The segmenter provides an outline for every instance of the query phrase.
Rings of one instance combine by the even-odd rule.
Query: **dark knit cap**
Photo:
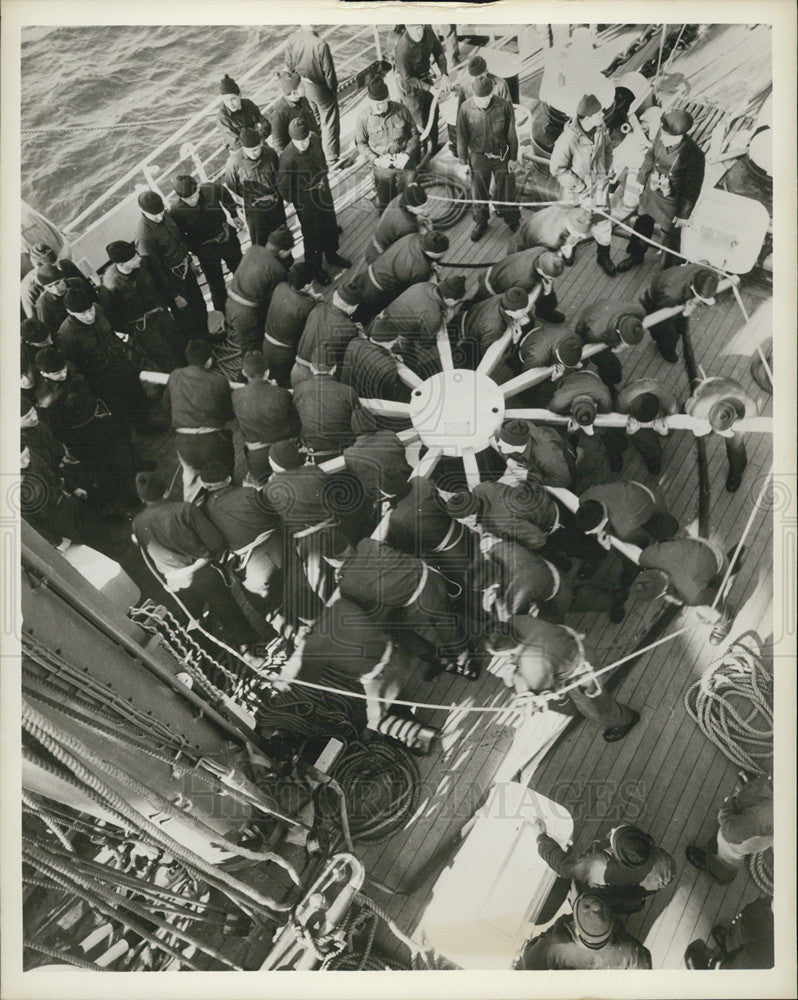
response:
[[[613,924],[612,912],[608,904],[599,896],[593,893],[584,893],[577,897],[573,907],[574,924],[578,935],[583,944],[592,949],[598,949],[604,946],[611,936]]]
[[[123,263],[132,259],[136,256],[137,250],[134,243],[120,240],[109,243],[106,247],[106,252],[109,260],[113,263]]]
[[[439,288],[441,294],[445,299],[456,300],[462,299],[465,294],[466,284],[466,278],[462,275],[453,275],[445,279],[440,283]]]
[[[44,264],[37,269],[36,274],[37,280],[44,286],[54,283],[64,278],[64,273],[58,266],[51,264]]]
[[[627,315],[620,318],[618,323],[617,330],[622,342],[628,345],[634,345],[638,343],[642,340],[644,332],[644,327],[642,322],[637,316]]]
[[[154,501],[163,499],[166,491],[166,486],[163,480],[156,472],[140,472],[136,475],[135,484],[137,493],[142,502]]]
[[[255,128],[244,127],[239,134],[239,141],[242,148],[253,148],[259,146],[262,141],[261,135]]]
[[[422,248],[425,254],[431,255],[434,254],[441,255],[447,251],[449,247],[449,239],[445,234],[435,231],[425,233],[422,242]]]
[[[472,85],[474,97],[485,97],[492,93],[493,89],[492,80],[487,76],[480,76],[475,78]]]
[[[468,74],[473,77],[477,77],[483,75],[487,70],[487,64],[484,58],[478,54],[470,58],[467,65]]]
[[[198,184],[195,178],[189,175],[181,174],[176,177],[174,183],[174,189],[178,196],[183,197],[192,195],[198,189]]]
[[[47,326],[36,318],[29,318],[22,322],[21,327],[21,334],[22,340],[26,343],[34,346],[43,343],[50,338],[51,334]]]
[[[228,479],[231,479],[231,471],[225,463],[218,460],[213,460],[202,467],[199,477],[203,485],[208,486],[221,483]]]
[[[35,406],[34,400],[24,392],[20,392],[20,417],[27,415]]]
[[[304,463],[304,460],[296,445],[287,440],[282,440],[271,445],[269,449],[269,458],[276,465],[283,469],[292,469],[301,467]]]
[[[660,402],[657,396],[652,393],[641,393],[630,402],[629,407],[629,414],[635,419],[643,423],[648,423],[655,419],[660,410]]]
[[[139,206],[142,210],[151,214],[158,214],[164,210],[164,204],[160,195],[154,191],[148,190],[140,193],[137,200]]]
[[[294,139],[302,140],[308,137],[310,133],[309,127],[303,118],[298,117],[291,120],[288,127],[288,131],[291,138]]]
[[[384,79],[381,75],[376,75],[369,83],[367,89],[368,97],[374,101],[383,101],[388,99],[389,95],[389,91]]]
[[[589,532],[595,530],[604,519],[607,513],[603,504],[598,501],[589,499],[580,503],[575,513],[575,522],[578,529],[583,532]]]
[[[90,309],[94,302],[92,296],[85,288],[79,287],[68,289],[64,297],[64,305],[68,312],[73,313],[82,313]]]
[[[310,266],[304,262],[298,262],[293,264],[288,273],[286,280],[293,287],[297,289],[303,288],[313,280],[314,273]]]
[[[359,305],[362,300],[356,285],[352,282],[348,282],[340,286],[335,290],[336,294],[349,306],[354,306]]]
[[[718,285],[718,274],[708,269],[697,271],[692,284],[695,289],[702,298],[711,298],[715,295]]]
[[[61,371],[65,367],[66,361],[57,348],[53,345],[44,348],[37,352],[34,359],[37,369],[44,374]]]
[[[445,511],[454,519],[458,519],[473,515],[479,516],[482,511],[482,503],[479,497],[471,493],[464,491],[456,493],[444,503]]]
[[[563,274],[565,266],[562,257],[558,254],[551,251],[545,251],[537,258],[537,270],[543,275],[552,278],[558,277]]]
[[[661,119],[661,126],[662,130],[671,135],[676,136],[686,134],[693,126],[693,118],[691,114],[684,109],[674,109],[664,114]]]
[[[514,286],[507,290],[501,295],[500,304],[502,308],[508,311],[517,311],[524,308],[528,305],[529,297],[528,293],[522,288],[518,286]]]
[[[36,266],[46,263],[55,263],[57,256],[56,251],[47,244],[40,242],[31,247],[28,253],[32,264]]]
[[[226,73],[220,84],[220,94],[225,95],[233,94],[237,95],[240,94],[240,89],[236,82]]]
[[[592,398],[585,396],[578,396],[572,401],[570,409],[571,415],[576,422],[583,426],[588,426],[594,423],[597,411],[597,407],[595,402]]]
[[[511,419],[503,422],[498,439],[506,444],[514,447],[525,446],[530,438],[530,433],[528,425],[525,421],[518,419]]]
[[[288,71],[284,71],[278,74],[280,87],[281,91],[284,95],[296,90],[300,85],[301,79],[298,73]]]
[[[577,107],[577,117],[590,117],[596,114],[602,110],[601,104],[597,97],[593,94],[586,94],[580,100]]]
[[[405,204],[411,207],[420,207],[426,204],[428,200],[427,194],[424,188],[419,184],[413,183],[407,186],[404,192],[404,198]]]
[[[268,367],[261,350],[252,350],[245,353],[242,363],[242,371],[248,377],[257,377],[262,376],[266,372]]]
[[[636,867],[642,865],[649,859],[654,842],[651,836],[635,826],[631,825],[621,825],[610,832],[610,849],[617,860],[627,867]]]
[[[212,357],[212,350],[208,340],[197,338],[189,341],[185,350],[185,356],[189,365],[204,365],[208,359]]]
[[[294,237],[286,225],[282,225],[270,233],[267,242],[277,249],[286,250],[293,248],[294,244]]]
[[[554,352],[558,362],[568,368],[576,368],[581,358],[583,347],[582,339],[575,335],[566,335],[555,345]]]

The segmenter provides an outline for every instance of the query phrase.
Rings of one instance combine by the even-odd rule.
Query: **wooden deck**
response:
[[[651,951],[655,968],[680,968],[685,945],[720,921],[727,921],[758,892],[744,872],[730,887],[721,888],[686,864],[683,847],[711,836],[720,802],[735,784],[735,768],[705,738],[684,710],[684,694],[714,655],[706,626],[689,632],[621,668],[611,682],[619,699],[641,712],[642,722],[621,744],[604,744],[598,727],[574,717],[532,776],[529,786],[571,809],[576,847],[581,848],[619,822],[633,821],[648,831],[676,860],[677,878],[626,925]],[[489,673],[474,682],[444,674],[432,682],[412,681],[402,697],[459,706],[455,711],[418,710],[418,718],[443,730],[430,755],[419,761],[422,784],[419,805],[409,826],[386,841],[359,851],[368,873],[395,891],[387,893],[369,886],[372,897],[410,935],[418,925],[444,858],[437,856],[479,806],[512,745],[515,729],[499,716],[466,713],[470,705],[505,705],[508,690]],[[711,498],[711,526],[726,550],[739,539],[771,460],[771,441],[768,435],[752,435],[748,443],[749,465],[739,492],[725,493],[726,462],[723,442],[716,435],[707,441]],[[770,411],[770,398],[755,387],[749,372],[749,357],[722,356],[722,347],[743,324],[742,316],[730,292],[725,292],[712,309],[699,312],[690,323],[696,360],[704,373],[735,376]],[[586,302],[607,297],[637,300],[660,260],[651,252],[642,267],[610,280],[598,269],[592,243],[578,249],[576,264],[556,283],[561,308],[571,322]],[[628,602],[625,622],[617,626],[596,613],[571,616],[567,623],[585,634],[597,667],[630,653],[651,630],[661,609]],[[694,520],[698,511],[698,482],[693,435],[673,432],[667,441],[659,485],[683,527]],[[472,222],[468,216],[448,232],[451,247],[445,258],[464,263],[492,262],[507,254],[508,236],[503,221],[493,217],[487,234],[477,245],[468,240]],[[668,381],[683,401],[690,393],[684,364],[668,365],[648,337],[624,356],[624,380],[651,375]],[[735,608],[749,595],[770,559],[771,534],[767,511],[758,511],[748,541],[748,556],[730,595]],[[373,202],[362,196],[339,213],[342,254],[357,262],[369,243],[378,217]],[[180,494],[173,434],[149,443],[149,452]],[[654,484],[633,448],[626,453],[623,477]],[[770,292],[747,280],[741,293],[749,314]],[[388,956],[408,957],[381,925],[375,945]],[[411,895],[401,893],[428,864],[427,878]],[[616,233],[611,250],[616,261],[625,254],[625,238]],[[238,481],[246,471],[240,441],[236,431]],[[687,611],[668,627],[673,630],[695,618]],[[475,288],[478,271],[467,270],[468,296]],[[522,92],[529,93],[530,81],[522,79]]]
[[[607,746],[595,726],[575,718],[533,776],[529,786],[569,808],[574,816],[576,847],[582,847],[620,821],[635,821],[676,858],[678,878],[626,925],[650,948],[656,968],[680,968],[685,945],[720,920],[728,920],[758,892],[744,873],[729,888],[721,888],[686,864],[683,847],[711,836],[719,803],[734,785],[735,768],[707,741],[684,710],[684,693],[713,656],[706,628],[698,628],[619,670],[617,697],[642,713],[642,722],[621,744]],[[368,873],[397,892],[387,893],[371,888],[373,898],[410,934],[418,924],[444,857],[412,895],[401,895],[403,888],[457,832],[479,806],[512,744],[515,729],[499,717],[465,713],[468,705],[504,705],[508,689],[487,673],[475,683],[449,675],[409,685],[403,697],[461,706],[456,712],[419,710],[419,719],[442,728],[442,737],[431,755],[419,761],[422,780],[420,802],[412,823],[385,843],[370,846],[360,852]],[[768,435],[753,435],[749,441],[749,464],[741,489],[734,496],[725,492],[726,459],[722,441],[715,436],[707,442],[712,489],[711,524],[726,549],[738,540],[772,456]],[[644,266],[611,280],[598,269],[592,244],[577,250],[577,262],[557,283],[562,309],[570,320],[586,301],[611,296],[636,300],[658,262],[651,254]],[[707,374],[731,374],[759,397],[748,370],[749,358],[721,355],[722,347],[743,323],[730,292],[692,321],[692,336],[697,362]],[[651,627],[659,609],[630,604],[625,622],[616,626],[597,613],[573,615],[567,623],[585,633],[598,667],[632,651]],[[696,517],[698,485],[693,435],[673,433],[667,440],[660,483],[673,514],[686,526]],[[469,263],[495,260],[507,252],[507,229],[494,216],[486,237],[475,246],[468,238],[472,221],[467,217],[450,231],[449,259]],[[690,392],[683,364],[667,365],[648,337],[624,357],[624,379],[655,375],[668,381],[683,400]],[[770,520],[759,511],[748,539],[749,555],[732,591],[732,605],[739,605],[750,592],[770,556]],[[364,197],[341,213],[342,253],[356,261],[364,251],[376,222],[376,208]],[[173,477],[177,467],[171,434],[152,443],[163,470]],[[627,451],[623,476],[653,484],[635,450]],[[749,313],[767,293],[753,286],[742,289]],[[388,954],[401,954],[393,938],[380,931],[377,944]],[[623,239],[613,239],[613,257],[623,256]],[[469,295],[475,284],[477,271],[468,271]],[[238,475],[243,477],[244,465],[239,442]]]

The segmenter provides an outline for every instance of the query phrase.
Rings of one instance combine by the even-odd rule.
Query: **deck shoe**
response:
[[[326,286],[331,284],[331,279],[328,273],[322,269],[319,269],[314,276],[316,282],[321,285]]]
[[[658,345],[658,349],[660,354],[664,360],[670,363],[676,363],[679,359],[678,352],[674,349],[668,350]]]
[[[610,470],[613,474],[619,474],[623,468],[623,456],[621,452],[612,451],[608,457],[608,462]]]
[[[727,492],[733,493],[738,490],[742,482],[742,476],[743,475],[729,472],[727,476],[725,487]]]
[[[641,264],[643,259],[641,256],[629,255],[621,260],[615,267],[616,273],[624,273]]]
[[[713,940],[719,949],[723,952],[727,952],[727,946],[726,948],[729,933],[729,929],[721,925],[715,925],[710,932]]]
[[[512,233],[517,232],[520,227],[520,218],[515,218],[511,220],[505,220],[508,228]]]
[[[485,221],[476,223],[471,232],[470,237],[471,241],[476,242],[480,240],[487,230],[489,224]]]
[[[352,266],[352,261],[344,257],[337,253],[326,256],[327,262],[329,265],[347,269]]]
[[[636,725],[640,719],[640,714],[634,710],[630,710],[633,717],[626,725],[611,727],[604,730],[602,735],[605,742],[611,743],[616,742],[624,738]]]
[[[689,944],[684,954],[684,961],[687,968],[697,970],[708,970],[714,968],[715,964],[712,954],[704,941],[698,939]]]
[[[541,313],[537,313],[537,318],[552,324],[561,324],[565,322],[566,318],[564,314],[557,310],[552,310],[545,314]]]
[[[562,256],[563,263],[565,267],[572,267],[575,261],[575,257],[576,255],[574,251],[569,257]]]
[[[688,845],[685,849],[685,855],[688,862],[694,867],[702,871],[708,871],[706,851],[693,845]]]
[[[606,275],[612,277],[616,276],[617,270],[616,265],[611,261],[609,247],[597,245],[597,262]]]

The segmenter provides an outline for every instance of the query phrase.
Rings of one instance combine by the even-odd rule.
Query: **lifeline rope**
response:
[[[192,120],[195,116],[188,116],[147,120],[138,122],[110,123],[98,125],[76,125],[58,126],[21,130],[20,135],[25,136],[54,135],[100,132],[133,128],[178,124],[184,123]],[[216,114],[206,114],[199,120],[216,118]]]

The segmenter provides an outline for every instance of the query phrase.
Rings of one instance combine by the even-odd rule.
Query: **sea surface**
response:
[[[193,115],[217,95],[219,82],[226,72],[236,78],[260,60],[294,28],[290,25],[270,26],[130,26],[32,27],[22,33],[21,130],[71,125],[89,126]],[[21,136],[22,198],[62,228],[149,152],[180,127],[174,124],[141,128],[44,136]]]

